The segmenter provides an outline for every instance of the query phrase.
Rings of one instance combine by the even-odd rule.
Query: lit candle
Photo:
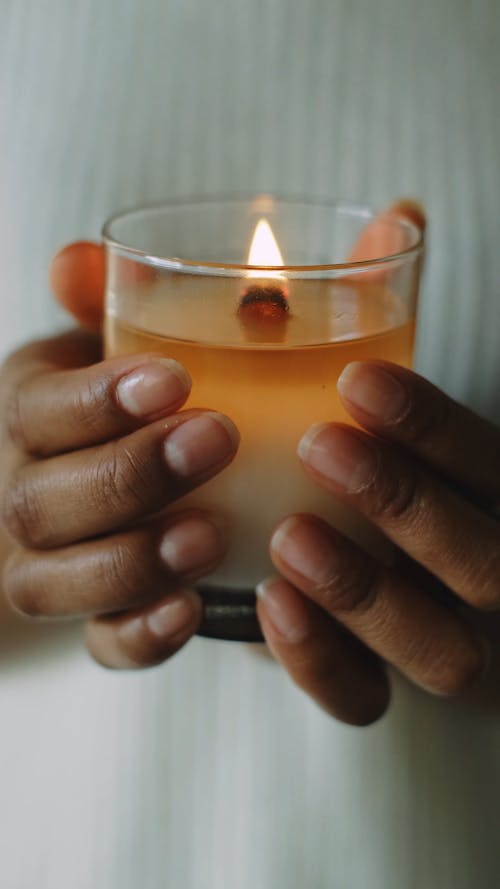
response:
[[[285,340],[287,323],[289,319],[289,305],[283,275],[276,271],[269,270],[264,274],[261,269],[257,272],[251,269],[248,273],[248,278],[253,280],[246,289],[241,299],[238,311],[243,333],[248,342],[262,342],[276,343]],[[284,266],[283,258],[269,224],[265,219],[261,219],[256,226],[248,256],[248,265],[256,267],[269,266]]]
[[[414,332],[414,306],[387,287],[387,280],[364,280],[361,272],[353,275],[351,267],[332,276],[328,269],[312,276],[286,265],[268,222],[262,218],[256,227],[246,267],[230,268],[231,274],[220,274],[207,263],[200,268],[181,260],[167,269],[160,268],[156,280],[127,288],[110,271],[106,338],[108,355],[154,350],[177,359],[188,369],[194,383],[188,406],[207,407],[227,414],[241,431],[241,445],[235,460],[222,473],[175,504],[175,509],[194,507],[216,511],[226,517],[230,540],[227,555],[220,567],[204,580],[204,587],[233,592],[235,600],[273,570],[267,547],[275,523],[292,512],[307,512],[320,516],[372,551],[380,552],[381,536],[364,519],[337,502],[304,473],[296,453],[297,443],[311,424],[322,421],[350,421],[337,395],[336,380],[349,361],[380,357],[407,366],[411,364]]]

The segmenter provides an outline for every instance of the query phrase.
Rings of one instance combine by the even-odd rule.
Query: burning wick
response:
[[[247,337],[258,342],[279,342],[284,340],[288,321],[290,317],[289,306],[286,290],[279,282],[284,278],[278,271],[261,272],[252,271],[248,273],[248,278],[259,278],[253,283],[249,284],[241,298],[237,314]],[[248,265],[283,265],[283,259],[269,224],[262,218],[256,227],[249,253]]]
[[[261,319],[267,321],[282,321],[284,317],[289,311],[289,304],[284,290],[280,286],[273,284],[255,284],[247,288],[242,297],[238,311],[239,317],[248,318]]]

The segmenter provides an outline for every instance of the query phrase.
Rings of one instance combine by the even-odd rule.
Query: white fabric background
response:
[[[142,0],[0,0],[0,354],[25,338],[47,332],[62,321],[46,289],[46,269],[50,255],[64,240],[97,236],[103,219],[117,208],[170,196],[256,190],[342,196],[383,204],[401,193],[419,195],[430,209],[430,249],[420,320],[419,368],[445,388],[491,417],[500,417],[500,330],[498,281],[500,116],[498,104],[500,9],[496,0],[308,0]],[[433,700],[399,682],[390,716],[366,731],[335,724],[295,689],[276,666],[249,656],[246,647],[196,640],[167,666],[141,675],[113,675],[100,670],[82,653],[77,630],[26,627],[9,621],[0,634],[0,883],[3,889],[171,889],[430,889],[492,889],[498,885],[500,814],[500,720],[471,713],[459,702]]]

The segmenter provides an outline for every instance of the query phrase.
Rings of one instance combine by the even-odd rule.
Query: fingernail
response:
[[[147,615],[146,620],[147,625],[152,634],[162,639],[173,637],[194,624],[196,617],[201,616],[203,606],[200,596],[193,590],[183,590],[175,593],[158,607]]]
[[[214,470],[232,456],[236,450],[239,440],[239,434],[233,423],[226,416],[216,413],[204,413],[177,426],[168,436],[164,445],[165,458],[170,469],[176,474],[182,477],[197,476]]]
[[[225,549],[225,540],[221,529],[212,521],[197,516],[186,518],[167,529],[161,541],[160,548],[160,557],[167,568],[174,574],[183,575],[197,574],[215,565],[223,556]]]
[[[370,416],[382,422],[389,423],[396,421],[404,415],[409,403],[408,394],[399,380],[387,371],[377,366],[360,362],[352,362],[345,367],[338,380],[337,386],[341,396]]]
[[[185,369],[176,361],[172,359],[158,359],[153,363],[138,368],[129,374],[121,378],[116,387],[116,394],[121,407],[134,417],[143,417],[156,414],[185,399],[191,389],[191,380]]]
[[[278,558],[281,563],[315,586],[321,587],[329,584],[338,572],[339,561],[331,539],[323,530],[311,521],[297,516],[290,516],[282,522],[271,537],[270,546],[272,551]]]
[[[343,427],[339,427],[328,424],[316,424],[310,428],[298,444],[298,455],[311,469],[349,493],[357,493],[369,484],[376,470],[377,459],[369,438]]]
[[[306,610],[299,597],[298,593],[294,593],[286,582],[279,578],[268,578],[258,584],[256,590],[258,598],[264,603],[266,615],[277,631],[290,643],[298,643],[304,641],[309,634],[309,629]]]

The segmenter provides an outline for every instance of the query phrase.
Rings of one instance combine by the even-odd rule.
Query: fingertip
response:
[[[54,255],[49,268],[49,279],[51,288],[59,304],[77,319],[85,327],[92,330],[98,330],[102,324],[104,297],[105,269],[104,249],[100,244],[87,241],[78,241],[65,246]]]
[[[87,649],[96,662],[105,667],[112,669],[141,669],[159,665],[173,656],[190,640],[200,625],[203,614],[203,605],[200,595],[193,590],[184,588],[176,591],[145,609],[132,612],[95,618],[88,622],[85,629],[85,641]]]
[[[383,366],[375,362],[362,362],[356,361],[346,365],[337,381],[337,389],[344,405],[352,416],[352,408],[361,412],[363,416],[376,422],[386,425],[394,424],[402,419],[410,409],[410,397],[402,377],[396,367],[395,372],[388,362]]]
[[[390,708],[392,697],[391,686],[389,681],[386,676],[379,682],[373,686],[371,694],[365,698],[363,708],[358,711],[345,721],[354,727],[361,728],[366,728],[380,721],[386,714]]]
[[[354,727],[366,727],[380,719],[389,708],[391,691],[387,675],[378,660],[355,639],[350,637],[332,621],[328,614],[318,608],[282,577],[269,577],[257,586],[257,611],[263,634],[272,655],[283,666],[297,686],[314,700],[325,713]]]
[[[154,607],[150,609],[146,616],[146,624],[149,631],[156,640],[168,642],[172,646],[179,638],[190,637],[199,625],[203,615],[203,603],[200,595],[193,589],[182,589],[171,595],[166,599]]]
[[[283,578],[278,576],[266,578],[258,584],[256,590],[259,611],[261,616],[265,616],[279,636],[281,642],[293,645],[304,641],[308,636],[310,631],[309,610],[308,605],[303,596]]]
[[[424,232],[427,224],[426,211],[423,205],[419,200],[410,197],[398,199],[389,209],[388,214],[406,218]]]
[[[156,359],[152,359],[128,370],[119,378],[115,386],[115,399],[121,409],[131,416],[138,419],[157,416],[181,406],[187,400],[192,384],[191,379],[185,369],[176,361],[162,357]]]

